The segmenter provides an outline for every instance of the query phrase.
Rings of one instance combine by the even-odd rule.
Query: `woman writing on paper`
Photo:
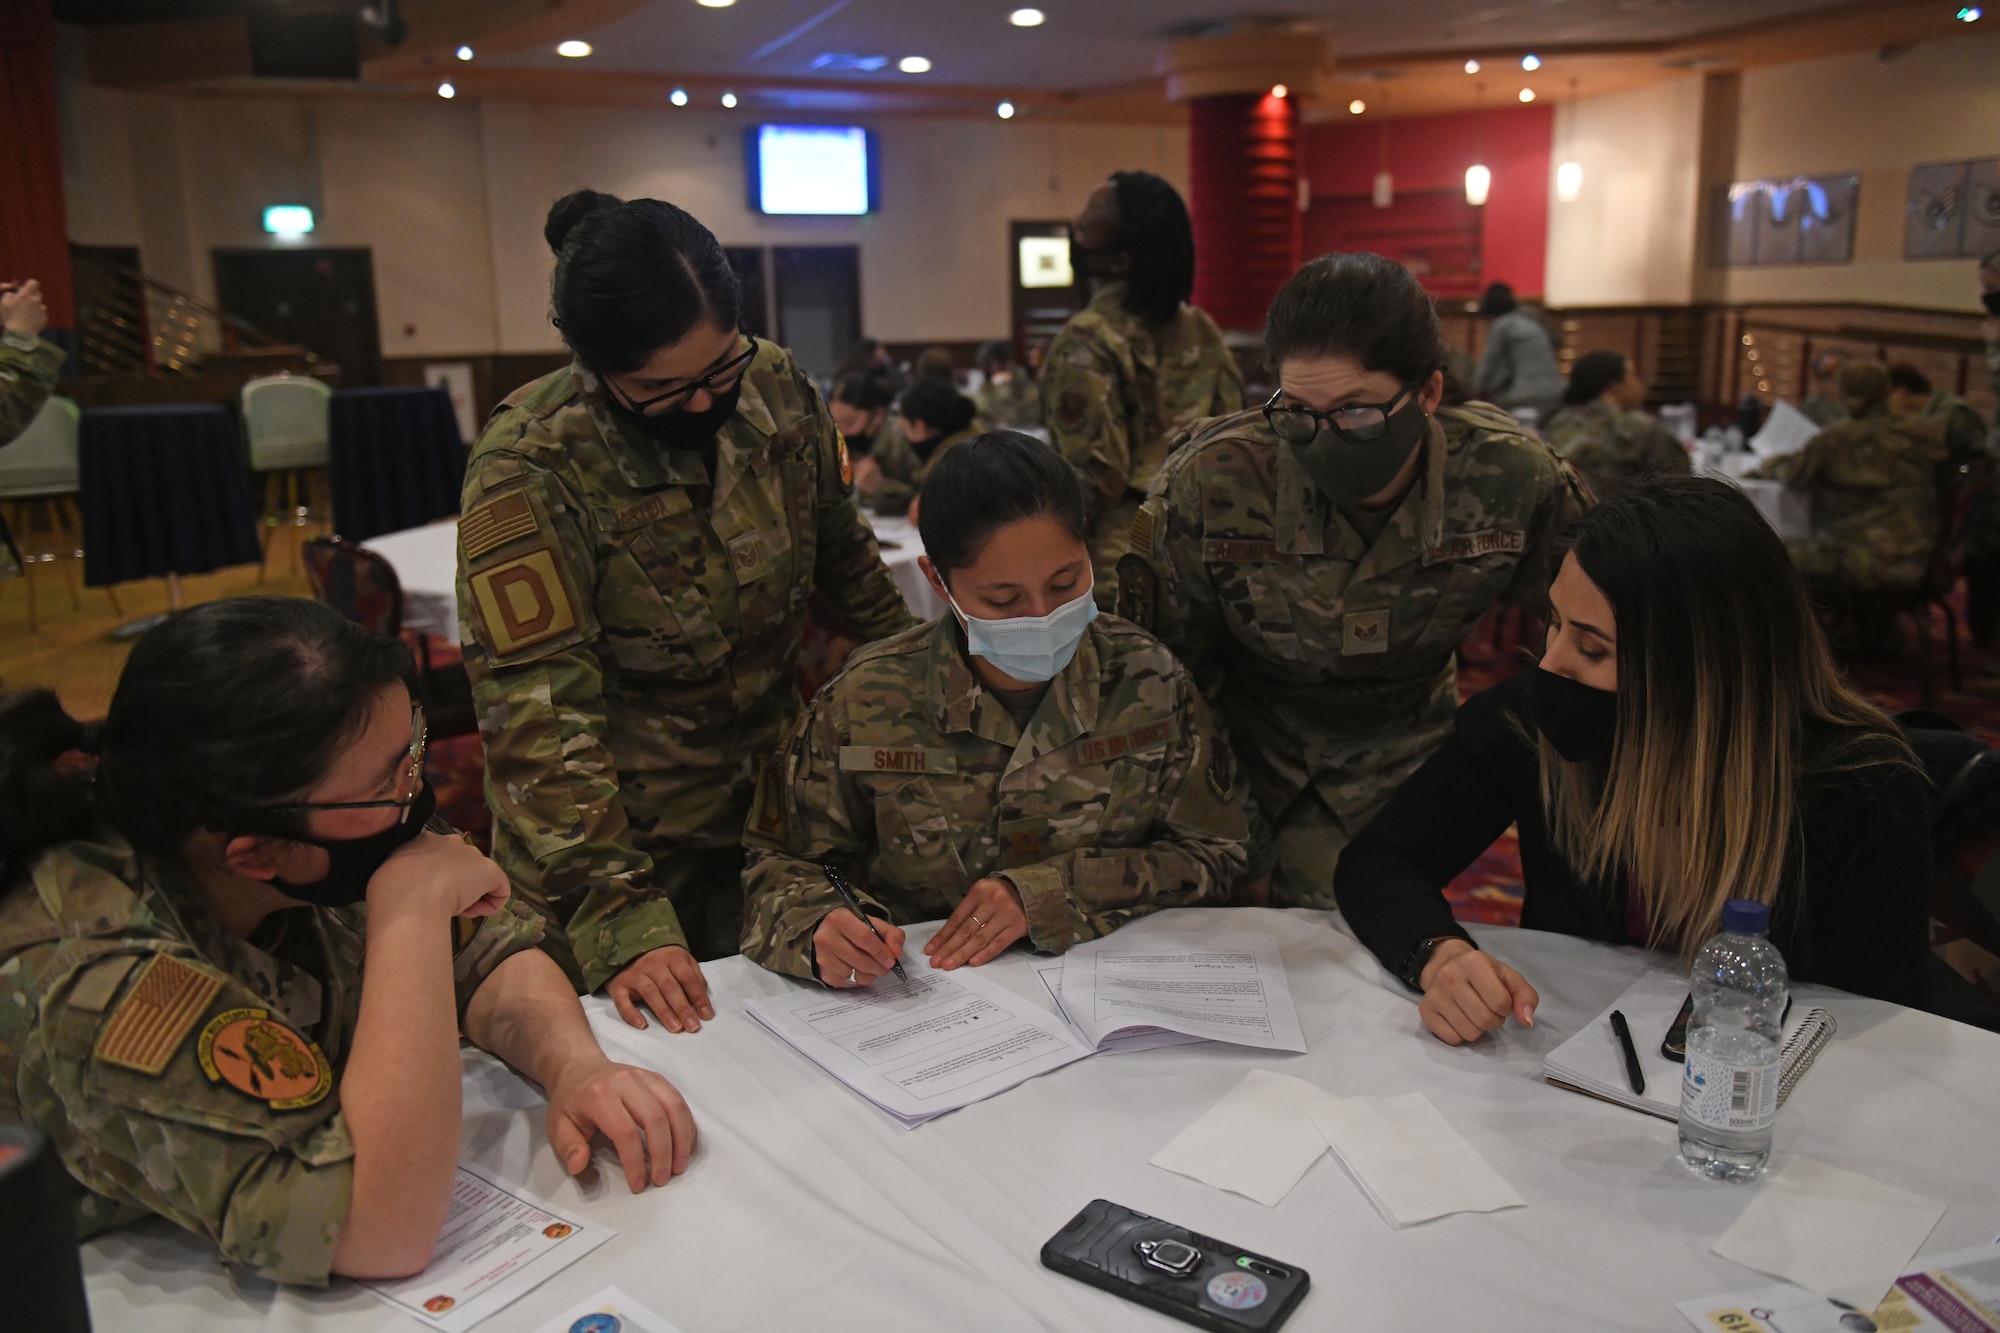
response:
[[[865,986],[889,969],[903,948],[902,924],[948,917],[925,951],[938,968],[984,964],[1020,939],[1054,953],[1159,908],[1221,901],[1243,867],[1246,824],[1233,763],[1187,673],[1150,634],[1096,609],[1080,482],[1051,446],[1013,432],[994,432],[958,445],[932,462],[920,498],[921,566],[952,614],[860,650],[816,698],[786,747],[764,770],[749,823],[744,954],[768,968],[840,987]],[[832,861],[847,875],[883,938],[841,905],[821,866]]]
[[[1467,702],[1446,745],[1418,770],[1347,850],[1334,877],[1334,894],[1360,939],[1422,999],[1424,1023],[1446,1043],[1473,1040],[1512,1017],[1528,1024],[1539,997],[1529,980],[1476,949],[1439,892],[1512,823],[1518,825],[1525,892],[1521,926],[1675,951],[1686,961],[1714,933],[1726,899],[1754,899],[1773,908],[1772,936],[1794,977],[1910,1005],[1922,1000],[1930,861],[1926,781],[1892,723],[1836,673],[1807,594],[1779,539],[1738,489],[1714,480],[1674,478],[1642,483],[1579,519],[1550,590],[1552,614],[1541,664]]]

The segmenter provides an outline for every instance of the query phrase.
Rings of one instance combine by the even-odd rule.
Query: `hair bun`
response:
[[[624,201],[616,196],[588,189],[580,189],[562,197],[551,206],[545,222],[544,235],[546,241],[557,255],[561,254],[566,240],[577,225],[585,219],[599,212],[620,206]]]

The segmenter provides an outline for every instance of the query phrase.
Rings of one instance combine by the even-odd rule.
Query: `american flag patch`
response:
[[[508,542],[535,533],[539,528],[529,497],[519,490],[495,498],[474,508],[460,519],[459,534],[466,560],[474,560]]]
[[[98,1061],[158,1077],[222,985],[221,978],[168,955],[157,955],[146,965],[102,1031],[94,1050]]]

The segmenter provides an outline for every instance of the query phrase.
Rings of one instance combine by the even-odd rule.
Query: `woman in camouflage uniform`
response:
[[[935,461],[919,507],[925,572],[954,613],[860,651],[815,700],[759,795],[750,823],[745,954],[769,968],[840,987],[868,985],[897,959],[906,923],[948,917],[925,951],[940,969],[985,963],[1021,938],[1054,953],[1158,908],[1221,900],[1243,865],[1245,822],[1232,766],[1189,675],[1153,637],[1114,617],[1097,617],[1079,482],[1053,448],[1012,431],[981,435]],[[838,902],[822,866],[832,862],[855,880],[862,902],[884,921],[881,940]]]
[[[857,477],[857,486],[876,514],[901,518],[910,512],[930,467],[949,449],[976,436],[985,426],[978,420],[976,405],[943,375],[921,377],[904,392],[895,409],[896,431],[873,458],[880,468],[869,477]]]
[[[1642,476],[1661,474],[1688,474],[1692,471],[1689,453],[1659,420],[1639,410],[1645,395],[1645,386],[1624,356],[1613,351],[1594,351],[1579,357],[1573,366],[1561,408],[1541,431],[1544,439],[1582,474],[1600,500],[1608,498]]]

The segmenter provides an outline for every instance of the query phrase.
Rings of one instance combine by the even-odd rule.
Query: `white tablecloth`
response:
[[[916,562],[924,551],[916,527],[905,518],[867,515],[882,549],[882,557],[911,611],[921,620],[928,621],[943,615],[948,608],[946,600],[933,589]]]
[[[395,571],[404,594],[403,627],[457,643],[460,639],[456,594],[456,519],[386,534],[363,544],[366,548],[384,556]]]
[[[1544,996],[1538,1024],[1455,1050],[1421,1034],[1414,1001],[1320,913],[1235,911],[1230,918],[1279,938],[1310,1052],[1296,1057],[1207,1044],[1090,1059],[910,1131],[830,1080],[743,1014],[742,1000],[794,985],[736,958],[707,966],[719,1016],[694,1037],[630,1032],[601,1001],[590,1001],[597,1030],[617,1056],[650,1062],[676,1080],[698,1114],[703,1139],[689,1173],[665,1189],[631,1197],[619,1178],[581,1187],[565,1176],[544,1140],[537,1093],[484,1055],[466,1054],[465,1153],[488,1169],[621,1232],[615,1239],[480,1327],[482,1333],[532,1329],[614,1282],[686,1330],[1123,1330],[1159,1332],[1182,1326],[1039,1267],[1039,1245],[1093,1197],[1104,1197],[1306,1267],[1313,1285],[1292,1329],[1681,1330],[1674,1301],[1765,1284],[1758,1275],[1706,1252],[1749,1202],[1749,1190],[1695,1179],[1677,1163],[1674,1125],[1543,1084],[1539,1061],[1662,957],[1536,932],[1474,927],[1484,947],[1523,970]],[[1990,1243],[2000,1229],[2000,1036],[1882,1003],[1800,987],[1835,1013],[1841,1031],[1779,1117],[1777,1162],[1805,1153],[1950,1203],[1924,1254]],[[1422,1092],[1526,1200],[1529,1207],[1391,1230],[1329,1155],[1274,1209],[1148,1165],[1148,1158],[1256,1067],[1297,1075],[1342,1095]],[[92,1311],[98,1330],[415,1328],[348,1284],[309,1294],[250,1280],[233,1289],[207,1245],[158,1222],[91,1242],[84,1254]],[[990,965],[989,973],[1027,996],[1040,989],[1019,952]]]
[[[1803,541],[1811,536],[1811,504],[1809,496],[1775,480],[1741,477],[1726,469],[1705,469],[1698,469],[1702,475],[1728,481],[1742,489],[1774,530],[1786,541]],[[1734,455],[1726,461],[1742,467],[1754,466],[1761,461],[1748,455]]]

